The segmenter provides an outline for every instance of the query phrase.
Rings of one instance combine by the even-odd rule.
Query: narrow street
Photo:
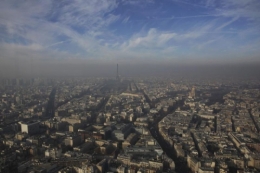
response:
[[[168,115],[168,113],[164,113],[160,112],[160,116],[157,117],[154,121],[154,122],[149,125],[149,129],[151,134],[157,141],[162,148],[164,152],[170,158],[175,162],[175,171],[179,173],[187,173],[191,172],[187,165],[186,161],[185,161],[181,159],[177,158],[176,153],[173,147],[165,141],[161,135],[160,135],[158,127],[158,123],[167,115]],[[181,103],[179,103],[174,106],[172,111],[168,112],[172,114]]]

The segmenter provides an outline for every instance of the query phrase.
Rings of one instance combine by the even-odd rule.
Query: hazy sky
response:
[[[0,0],[0,55],[2,67],[9,67],[24,63],[20,68],[29,68],[29,63],[41,65],[46,64],[72,64],[105,62],[126,64],[145,63],[201,64],[206,63],[216,64],[223,63],[242,63],[247,62],[251,63],[260,62],[260,0],[254,0]]]

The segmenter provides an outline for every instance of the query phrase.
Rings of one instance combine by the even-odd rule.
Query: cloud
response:
[[[111,22],[115,21],[118,17],[112,14],[106,15],[109,12],[116,8],[117,6],[116,0],[91,0],[87,1],[81,0],[71,1],[67,0],[65,4],[59,8],[58,9],[60,10],[54,9],[52,10],[54,14],[59,13],[53,16],[56,16],[56,20],[64,24],[81,26],[89,29],[94,28],[98,29],[99,28],[107,25]],[[58,15],[61,14],[63,15]]]
[[[237,17],[232,18],[231,20],[227,22],[222,24],[222,25],[217,28],[216,29],[216,30],[220,30],[231,24],[239,19],[238,15]]]
[[[128,17],[124,18],[122,22],[123,23],[127,23],[129,21],[130,17],[129,15]]]
[[[222,15],[225,16],[229,16],[231,17],[236,16],[234,17],[238,16],[251,19],[251,20],[255,20],[259,21],[260,15],[260,10],[259,12],[260,6],[260,1],[256,0],[224,0],[222,1],[221,2],[222,6],[217,12]]]
[[[213,31],[215,24],[216,26],[216,21],[214,20],[215,21],[207,22],[203,22],[199,23],[193,27],[187,32],[182,34],[178,37],[179,40],[194,39],[196,39],[205,35],[206,34],[214,32],[214,29]]]
[[[206,0],[206,7],[211,7],[215,4],[215,0]]]
[[[46,46],[46,48],[58,45],[64,43],[71,41],[71,39],[68,39],[68,40],[57,42],[50,45]]]
[[[66,0],[61,2],[57,4],[57,2],[48,0],[36,3],[32,0],[25,1],[22,3],[19,1],[12,0],[10,1],[4,1],[0,8],[1,24],[5,26],[11,26],[17,32],[19,27],[25,29],[23,30],[28,30],[37,28],[37,24],[41,24],[48,27],[48,25],[62,24],[63,26],[72,27],[82,27],[88,30],[96,30],[106,26],[118,20],[119,16],[107,13],[116,8],[117,4],[115,0],[91,0],[87,1],[77,0],[73,1]]]
[[[9,1],[1,1],[0,10],[0,28],[5,40],[19,46],[23,44],[31,45],[36,44],[48,49],[53,48],[57,45],[64,43],[77,45],[82,50],[87,52],[96,51],[103,46],[99,44],[98,36],[108,34],[106,28],[112,23],[118,20],[121,16],[117,15],[111,14],[109,12],[116,8],[117,4],[116,0],[91,0],[87,1],[79,0],[72,1],[66,0],[58,2],[57,1],[49,0],[37,2],[33,0],[23,1],[23,2],[16,0],[11,0]]]
[[[40,1],[36,0],[28,0],[24,1],[14,0],[4,0],[0,2],[0,47],[1,53],[0,57],[6,60],[13,57],[21,59],[38,59],[44,61],[75,60],[75,58],[79,60],[84,59],[91,61],[124,61],[129,62],[133,60],[138,60],[142,61],[148,58],[156,63],[158,57],[174,60],[173,53],[176,57],[193,56],[199,59],[202,53],[197,53],[195,49],[210,50],[212,44],[216,45],[212,50],[221,50],[222,45],[235,45],[229,52],[235,52],[237,47],[244,46],[250,50],[253,44],[250,40],[259,38],[258,30],[259,26],[259,2],[255,0],[223,0],[219,1],[211,0],[203,0],[196,4],[190,0],[181,1],[175,0],[166,2],[147,0],[142,1],[136,0],[87,0],[63,0],[61,1],[49,0]],[[175,4],[180,3],[179,7],[183,8],[183,13],[180,13]],[[238,26],[240,20],[244,22],[243,27]],[[255,42],[258,46],[260,42]],[[187,9],[191,10],[186,13]],[[233,30],[229,30],[232,26]]]
[[[201,50],[211,44],[219,40],[221,37],[218,38],[209,40],[198,45],[195,46],[200,50]]]
[[[125,5],[136,5],[134,6],[139,5],[148,4],[146,3],[150,4],[148,3],[154,3],[154,0],[141,0],[143,1],[137,0],[122,0],[121,3],[123,3]]]
[[[209,8],[205,5],[200,4],[196,3],[193,3],[189,1],[185,0],[186,1],[178,0],[172,0],[173,2],[180,3],[186,5],[192,6],[196,8],[199,8],[197,7],[202,8]]]
[[[221,0],[217,1],[213,0],[202,0],[201,3],[194,3],[194,1],[188,0],[184,1],[178,0],[171,0],[174,2],[185,5],[189,6],[193,6],[195,8],[199,8],[208,9],[210,14],[215,14],[216,16],[231,17],[238,17],[236,16],[252,19],[250,20],[255,20],[259,21],[260,15],[260,1],[258,0]]]
[[[151,28],[147,33],[146,35],[140,36],[140,34],[134,35],[129,41],[125,42],[121,45],[124,50],[129,49],[127,50],[131,49],[138,48],[138,49],[143,48],[149,49],[163,47],[163,46],[167,46],[166,43],[178,35],[176,33],[166,32],[158,32],[155,28]]]

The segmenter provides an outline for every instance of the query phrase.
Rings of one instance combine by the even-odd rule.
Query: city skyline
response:
[[[103,173],[107,172],[124,173],[260,173],[260,167],[260,14],[260,0],[0,0],[0,172],[11,173],[42,172],[65,173]]]

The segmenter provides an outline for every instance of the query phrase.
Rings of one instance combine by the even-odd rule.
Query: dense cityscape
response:
[[[260,0],[0,0],[0,173],[260,173],[260,17]]]
[[[39,173],[102,173],[106,172],[123,173],[155,173],[164,172],[179,173],[192,172],[196,173],[255,172],[260,172],[260,116],[259,112],[260,104],[260,83],[256,80],[213,80],[175,79],[154,77],[144,78],[125,78],[120,76],[117,68],[117,75],[113,78],[61,78],[57,79],[47,78],[5,78],[1,79],[0,102],[0,125],[1,141],[0,172]]]

